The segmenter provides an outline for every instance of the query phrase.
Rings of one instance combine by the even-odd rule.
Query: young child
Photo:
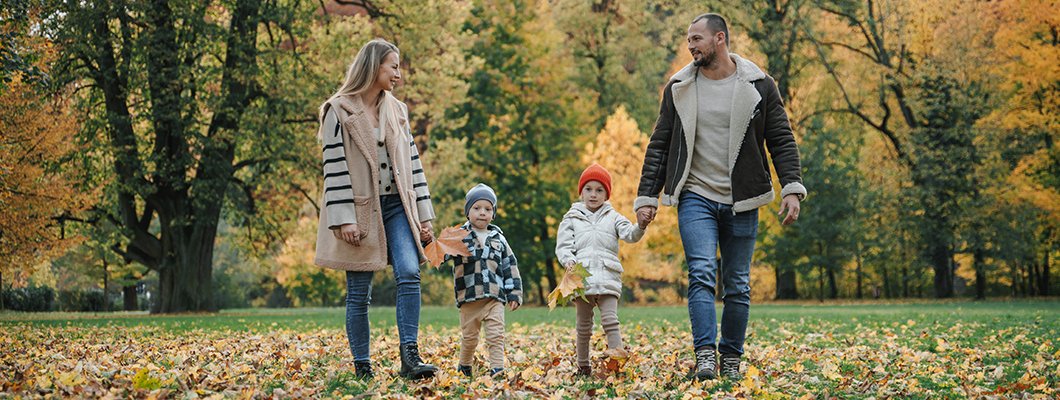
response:
[[[496,376],[503,373],[505,360],[504,347],[504,307],[506,302],[513,312],[523,303],[521,281],[516,259],[500,228],[490,223],[494,220],[497,198],[493,190],[488,186],[480,183],[466,193],[464,210],[468,221],[462,227],[470,232],[463,241],[472,255],[446,257],[454,260],[454,284],[457,306],[460,311],[460,321],[462,340],[458,371],[467,376],[472,374],[471,365],[478,342],[480,329],[484,327],[486,343],[489,352],[490,374]]]
[[[632,243],[638,241],[643,237],[646,226],[635,225],[613,208],[608,201],[611,190],[611,178],[609,172],[595,162],[581,173],[578,188],[581,201],[573,203],[570,209],[564,216],[558,228],[556,254],[560,263],[569,269],[579,262],[592,274],[585,281],[586,301],[579,298],[574,301],[576,308],[576,359],[578,368],[577,375],[591,375],[589,356],[589,342],[593,327],[593,306],[600,308],[601,323],[606,335],[608,349],[624,350],[624,345],[620,334],[617,308],[622,286],[621,275],[623,269],[618,257],[619,239]]]

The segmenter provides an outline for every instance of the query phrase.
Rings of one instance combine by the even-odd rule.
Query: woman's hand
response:
[[[434,240],[433,227],[431,221],[425,221],[420,223],[420,230],[419,234],[421,243],[429,243]]]
[[[510,311],[514,311],[518,309],[520,306],[520,304],[518,302],[514,301],[509,301],[508,303]]]
[[[360,246],[360,240],[367,236],[367,232],[359,229],[357,224],[342,224],[339,229],[332,230],[337,238],[346,242],[354,246]]]

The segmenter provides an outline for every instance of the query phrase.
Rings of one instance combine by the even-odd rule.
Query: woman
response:
[[[420,302],[420,281],[419,266],[425,258],[421,243],[433,240],[431,221],[434,213],[417,149],[410,132],[406,105],[394,98],[391,92],[400,80],[399,51],[395,45],[377,38],[364,45],[348,69],[342,87],[320,107],[321,124],[318,135],[323,144],[324,205],[320,210],[315,263],[320,266],[347,271],[346,330],[358,377],[371,378],[373,374],[369,354],[369,332],[368,309],[373,272],[392,264],[397,287],[396,312],[400,340],[401,376],[411,379],[432,377],[438,369],[420,359],[417,343]]]

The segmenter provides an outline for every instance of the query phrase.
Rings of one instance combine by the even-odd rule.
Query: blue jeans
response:
[[[724,291],[724,306],[721,324],[721,338],[717,348],[720,353],[742,355],[750,303],[750,266],[757,233],[758,211],[754,210],[734,214],[731,205],[719,203],[690,192],[685,192],[680,195],[678,206],[678,222],[688,267],[688,304],[694,348],[699,349],[708,346],[715,347],[718,330],[715,303],[716,276],[719,266],[722,272]],[[720,247],[720,261],[717,256]]]
[[[396,318],[401,344],[416,343],[421,302],[420,291],[419,253],[414,240],[418,240],[410,228],[400,197],[396,195],[385,195],[380,197],[387,244],[388,261],[392,265],[396,283]],[[370,338],[369,329],[368,308],[371,298],[371,285],[373,271],[347,271],[346,322],[346,330],[351,351],[355,361],[366,361],[370,360],[369,347]]]

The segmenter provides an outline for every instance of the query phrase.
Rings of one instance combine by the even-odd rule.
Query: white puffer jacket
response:
[[[586,281],[586,295],[608,295],[621,296],[621,275],[623,268],[618,257],[619,239],[632,243],[640,240],[645,232],[614,209],[609,202],[605,202],[594,214],[581,202],[575,202],[564,216],[558,228],[556,254],[561,266],[571,262],[580,262],[592,274]]]

